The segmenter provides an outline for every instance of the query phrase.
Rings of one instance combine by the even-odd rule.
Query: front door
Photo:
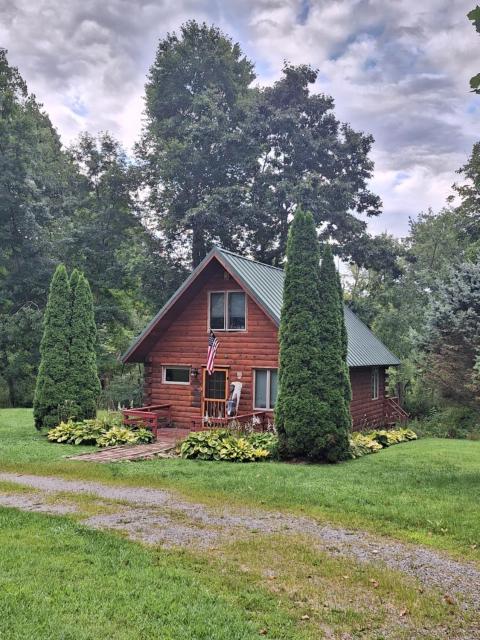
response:
[[[228,369],[215,368],[210,375],[204,368],[203,375],[203,401],[202,414],[205,421],[219,419],[226,417],[226,403],[228,396]]]

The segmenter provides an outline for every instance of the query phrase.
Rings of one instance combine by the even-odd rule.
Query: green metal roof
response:
[[[134,342],[122,358],[126,362],[146,336],[150,333],[160,319],[173,305],[203,269],[206,264],[214,257],[241,282],[251,296],[275,323],[279,324],[282,305],[284,280],[284,270],[266,264],[260,263],[220,248],[214,248],[196,268]],[[399,365],[400,361],[387,348],[355,314],[345,305],[344,309],[348,340],[348,353],[347,362],[350,367],[381,366]]]

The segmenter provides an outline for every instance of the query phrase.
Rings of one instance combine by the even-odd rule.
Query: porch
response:
[[[135,408],[122,410],[123,421],[126,426],[136,426],[143,425],[151,430],[156,441],[167,438],[175,442],[184,438],[191,432],[225,427],[232,428],[247,424],[251,424],[256,431],[264,431],[269,423],[270,413],[266,411],[255,411],[228,416],[226,409],[226,400],[210,400],[204,407],[204,413],[193,414],[188,420],[188,425],[176,426],[172,421],[172,404],[151,405]]]

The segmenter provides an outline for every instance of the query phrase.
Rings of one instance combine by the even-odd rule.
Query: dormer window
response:
[[[241,331],[246,329],[246,300],[245,293],[240,291],[227,291],[223,292],[211,292],[209,306],[209,329],[216,330]]]

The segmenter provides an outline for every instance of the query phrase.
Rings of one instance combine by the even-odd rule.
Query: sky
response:
[[[76,0],[0,0],[0,45],[9,50],[9,62],[18,67],[67,145],[82,131],[111,131],[130,150],[141,129],[145,79],[159,40],[191,18],[216,24],[236,41],[255,64],[258,84],[267,85],[279,78],[284,60],[294,64],[309,63],[320,71],[314,90],[334,96],[336,117],[375,137],[372,155],[376,167],[370,187],[383,199],[383,214],[368,223],[373,234],[387,231],[401,237],[407,233],[409,218],[431,207],[436,211],[442,207],[454,181],[461,179],[454,171],[464,164],[480,132],[480,97],[469,92],[469,78],[480,71],[480,37],[466,17],[476,0]]]

